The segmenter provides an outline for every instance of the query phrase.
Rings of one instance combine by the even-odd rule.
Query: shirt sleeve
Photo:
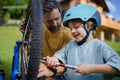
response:
[[[120,71],[120,57],[111,47],[106,44],[105,43],[102,49],[103,51],[102,50],[103,54],[103,58],[106,65],[107,64],[115,68]]]
[[[68,54],[67,49],[66,47],[68,46],[65,46],[65,47],[58,51],[54,54],[54,57],[56,57],[65,64],[66,64],[67,60],[66,62],[67,58],[67,52]]]

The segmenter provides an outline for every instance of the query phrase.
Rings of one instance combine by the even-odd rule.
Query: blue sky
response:
[[[106,3],[110,11],[109,13],[105,13],[107,14],[105,15],[115,19],[120,21],[120,0],[105,0]]]

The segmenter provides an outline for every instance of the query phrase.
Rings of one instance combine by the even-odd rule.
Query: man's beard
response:
[[[60,26],[54,27],[50,26],[52,27],[47,28],[52,32],[55,33],[59,31],[60,30]]]

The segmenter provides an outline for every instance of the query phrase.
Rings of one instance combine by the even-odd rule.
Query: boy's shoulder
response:
[[[91,42],[98,43],[102,43],[104,42],[100,40],[96,38],[97,39],[95,39]]]
[[[105,42],[99,39],[94,39],[93,42],[94,45],[101,46],[101,47],[104,46],[108,46]]]
[[[77,46],[77,43],[75,39],[72,40],[65,46],[70,47]]]

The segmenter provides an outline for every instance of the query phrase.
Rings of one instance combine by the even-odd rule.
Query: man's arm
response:
[[[60,66],[56,67],[57,71],[57,74],[55,75],[60,75],[64,73],[65,72],[65,68]]]
[[[60,66],[54,67],[55,68],[51,67],[51,68],[44,64],[45,63],[40,63],[39,69],[37,77],[42,77],[43,76],[48,77],[52,77],[56,75],[59,75],[65,72],[65,68]]]

